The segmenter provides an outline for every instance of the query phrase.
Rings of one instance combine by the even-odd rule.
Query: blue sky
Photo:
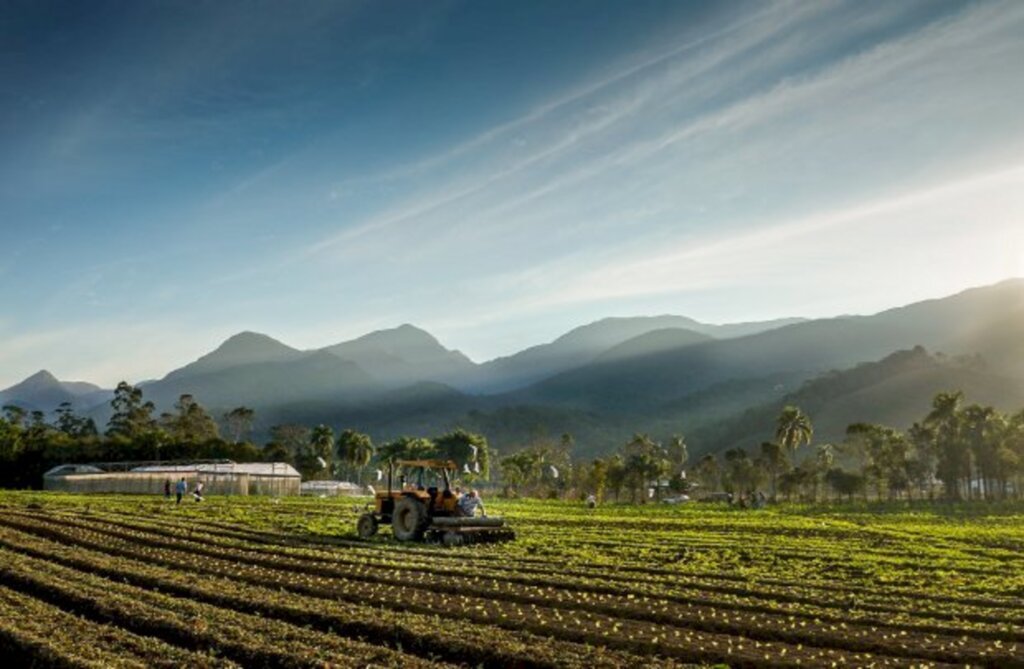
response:
[[[0,312],[0,388],[45,367],[62,378],[111,383],[162,376],[242,329],[262,331],[303,349],[327,344],[410,321],[478,360],[506,354],[607,315],[678,313],[713,322],[870,312],[1024,274],[1024,3],[1017,2],[405,2],[32,2],[0,4],[0,273],[7,307]]]

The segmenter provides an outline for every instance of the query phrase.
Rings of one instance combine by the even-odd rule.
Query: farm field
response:
[[[485,666],[546,667],[767,666],[951,666],[1024,667],[1024,505],[970,505],[887,509],[786,507],[746,512],[713,505],[582,508],[578,503],[488,500],[488,510],[508,517],[520,538],[512,544],[448,547],[395,545],[386,530],[369,543],[355,539],[354,524],[360,508],[353,500],[215,498],[179,506],[156,498],[0,492],[0,650],[12,666],[95,667],[244,667]]]

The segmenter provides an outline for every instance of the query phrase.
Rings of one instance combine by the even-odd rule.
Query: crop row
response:
[[[567,519],[552,523],[550,530],[535,526],[534,518],[524,520],[529,530],[512,549],[481,549],[474,552],[476,561],[492,556],[498,559],[542,564],[556,562],[563,567],[586,567],[613,572],[629,570],[670,575],[686,574],[709,578],[734,578],[778,581],[779,574],[791,575],[791,583],[779,585],[809,584],[841,592],[870,592],[884,582],[887,593],[902,591],[916,598],[931,598],[940,604],[951,600],[963,603],[997,601],[1006,595],[1024,572],[1024,558],[1017,556],[1009,563],[1002,559],[985,561],[974,555],[955,556],[957,552],[947,548],[927,548],[931,542],[890,532],[887,542],[904,541],[899,551],[902,557],[889,556],[884,559],[873,556],[847,527],[834,538],[801,538],[799,533],[746,534],[746,527],[731,528],[727,525],[673,529],[665,532],[645,528],[595,527],[592,533]],[[357,542],[328,536],[306,536],[305,540],[313,539],[336,546],[355,547]],[[266,534],[270,541],[281,541],[288,533]],[[1019,596],[1008,604],[1018,608],[1024,603]],[[926,591],[948,585],[930,596]],[[241,524],[233,522],[232,527],[237,530]],[[523,553],[532,549],[532,556]]]
[[[376,644],[384,644],[423,656],[459,663],[525,667],[579,666],[612,667],[639,663],[640,659],[625,653],[466,623],[454,624],[444,607],[437,601],[432,615],[421,615],[407,611],[390,611],[363,604],[300,596],[289,592],[200,573],[145,564],[140,561],[104,555],[77,547],[67,547],[47,540],[0,530],[0,544],[8,553],[15,552],[34,560],[33,569],[14,574],[7,568],[1,571],[4,581],[21,579],[22,587],[42,587],[49,593],[67,583],[82,584],[83,579],[96,578],[95,590],[77,596],[77,586],[60,590],[63,606],[79,606],[95,612],[91,607],[110,605],[104,594],[120,593],[121,605],[146,593],[172,595],[174,600],[212,605],[226,615],[246,615],[250,618],[280,621],[354,639],[363,638]],[[43,562],[60,574],[40,583]],[[128,609],[112,609],[109,614],[112,619],[123,619]],[[672,662],[659,662],[654,654],[642,662],[652,667]],[[228,624],[220,622],[209,628],[219,635]],[[316,647],[320,640],[308,636],[303,643]],[[238,625],[243,631],[252,627],[252,623]],[[289,647],[301,645],[297,638]],[[149,613],[139,617],[148,621]]]
[[[290,547],[256,546],[193,530],[185,532],[73,519],[61,519],[66,526],[89,529],[139,544],[231,558],[235,561],[321,575],[419,587],[502,596],[509,592],[539,589],[547,601],[575,601],[581,597],[600,602],[605,609],[653,611],[670,603],[687,607],[709,607],[738,611],[767,612],[842,624],[853,622],[876,626],[890,625],[899,630],[957,634],[967,623],[975,636],[1024,641],[1024,617],[1019,610],[989,610],[959,606],[930,606],[915,598],[906,598],[901,609],[893,605],[894,596],[877,597],[886,604],[873,604],[869,598],[826,600],[818,591],[799,596],[788,589],[759,588],[755,592],[739,587],[695,582],[683,590],[678,582],[649,584],[633,580],[615,584],[615,577],[581,578],[553,573],[525,576],[522,567],[492,571],[474,564],[471,575],[455,573],[447,566],[413,560],[386,560],[372,554],[351,555],[351,551],[308,553]],[[955,622],[935,623],[930,618]]]
[[[531,595],[520,592],[492,593],[496,598],[443,592],[425,592],[422,597],[443,601],[453,615],[501,627],[551,633],[570,640],[603,641],[613,646],[639,652],[650,652],[652,648],[681,659],[691,659],[686,645],[707,636],[713,648],[723,640],[728,654],[743,650],[744,641],[771,656],[773,650],[781,655],[796,647],[818,652],[823,659],[833,654],[865,661],[865,653],[956,662],[966,659],[979,662],[1013,656],[1015,648],[1003,649],[1001,642],[890,630],[841,623],[826,625],[820,622],[754,614],[733,614],[710,607],[691,608],[666,606],[663,602],[621,600],[613,603],[582,600],[567,602],[551,602],[543,592]],[[351,581],[305,573],[297,573],[206,556],[197,557],[186,550],[119,545],[100,546],[99,536],[89,540],[71,533],[56,533],[62,540],[147,561],[180,566],[194,572],[222,576],[257,585],[268,585],[309,597],[324,597],[365,602],[384,607],[391,606],[410,590],[401,586]],[[398,605],[412,611],[429,612],[414,602]],[[787,642],[791,649],[771,647],[775,639]]]
[[[155,638],[134,634],[112,625],[97,623],[74,615],[43,601],[0,585],[0,650],[6,666],[43,666],[59,668],[153,668],[192,667],[207,669],[228,669],[239,666],[229,660],[198,652],[191,652]]]
[[[12,551],[3,551],[4,563],[0,570],[0,577],[8,587],[19,589],[66,609],[103,623],[125,627],[137,633],[158,637],[172,644],[205,653],[216,652],[246,666],[282,667],[365,666],[396,666],[419,667],[436,666],[428,661],[377,646],[335,635],[309,631],[282,622],[244,614],[111,581]],[[78,636],[79,644],[91,643],[91,636]],[[184,666],[185,662],[178,662],[173,666]]]

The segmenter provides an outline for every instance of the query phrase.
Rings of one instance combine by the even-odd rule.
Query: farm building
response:
[[[304,481],[301,485],[301,494],[308,496],[330,497],[335,496],[360,496],[368,494],[366,488],[355,483],[345,481],[329,480],[318,480],[316,481]]]
[[[44,474],[44,489],[80,493],[110,493],[163,494],[166,480],[175,482],[184,476],[191,490],[200,480],[204,485],[204,493],[208,495],[260,495],[283,496],[300,494],[301,474],[287,463],[248,463],[218,462],[190,464],[145,464],[122,470],[107,466],[60,465]]]

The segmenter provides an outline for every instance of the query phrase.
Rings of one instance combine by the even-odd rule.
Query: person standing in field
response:
[[[176,485],[176,503],[180,505],[181,502],[184,495],[187,491],[187,485],[186,481],[183,476]]]
[[[169,478],[164,481],[164,495],[166,499],[171,499],[171,492],[172,486],[171,481]]]
[[[199,481],[194,488],[193,495],[196,502],[202,502],[204,498],[203,497],[203,492],[204,486],[203,482]]]

